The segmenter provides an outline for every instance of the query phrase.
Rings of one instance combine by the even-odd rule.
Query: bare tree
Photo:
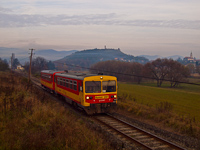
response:
[[[17,69],[17,66],[21,64],[20,63],[18,59],[16,58],[15,58],[12,64],[13,69]]]
[[[30,72],[34,73],[38,73],[42,70],[48,69],[47,62],[44,58],[40,57],[38,57],[32,61],[32,63],[31,67],[32,65],[31,69],[32,71]],[[28,70],[29,68],[29,63],[26,63],[25,66],[25,70]]]
[[[7,67],[9,67],[7,62],[2,60],[1,59],[0,57],[0,71],[4,71],[10,69]]]
[[[142,79],[142,71],[143,65],[138,63],[132,62],[124,62],[112,60],[108,60],[110,61],[99,62],[90,67],[90,71],[93,73],[97,73],[101,72],[102,73],[111,75],[115,76],[121,81],[128,81],[140,83]]]
[[[137,63],[133,62],[135,63],[131,63],[131,70],[132,72],[130,73],[134,75],[134,79],[133,80],[139,84],[141,83],[143,74],[143,67],[145,67],[141,64]]]
[[[183,79],[189,77],[190,73],[189,69],[180,63],[171,59],[168,61],[168,65],[169,71],[167,76],[170,81],[171,85],[171,87],[173,87],[178,86],[179,82],[183,81]]]
[[[190,63],[186,65],[188,66],[187,67],[190,71],[190,73],[195,73],[195,68],[194,64]]]
[[[167,59],[161,59],[159,58],[154,61],[150,62],[146,64],[145,64],[144,68],[144,72],[145,76],[149,75],[149,77],[155,78],[157,81],[157,86],[159,87],[161,86],[163,81],[168,73],[169,72],[168,65],[167,65],[169,60]]]
[[[196,72],[200,74],[200,65],[199,65],[197,66],[196,67]]]

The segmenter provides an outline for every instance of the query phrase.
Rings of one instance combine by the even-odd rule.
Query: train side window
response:
[[[63,86],[65,86],[65,79],[63,79]]]
[[[72,89],[72,80],[70,80],[70,89]]]
[[[66,87],[69,87],[69,81],[70,80],[66,79]]]
[[[60,85],[63,85],[63,82],[61,77],[60,80]]]
[[[57,84],[60,85],[60,78],[57,78]]]
[[[77,81],[74,81],[74,90],[77,91]]]
[[[48,75],[48,81],[51,81],[51,77],[52,76]]]

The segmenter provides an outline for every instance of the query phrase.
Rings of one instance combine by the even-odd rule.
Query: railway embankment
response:
[[[19,76],[15,74],[11,74],[8,72],[0,72],[0,139],[0,149],[29,149],[27,148],[36,149],[89,149],[87,150],[98,149],[100,150],[105,149],[115,149],[110,143],[105,140],[103,133],[95,132],[91,132],[95,130],[89,129],[82,119],[64,106],[60,103],[56,101],[51,99],[51,97],[42,90],[34,87],[33,85],[29,84],[27,79]]]

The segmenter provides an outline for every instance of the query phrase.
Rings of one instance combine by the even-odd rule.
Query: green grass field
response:
[[[133,98],[130,98],[138,103],[139,103],[150,106],[151,107],[155,107],[161,102],[167,102],[173,105],[173,110],[176,114],[190,118],[200,121],[200,86],[192,85],[181,84],[179,87],[175,88],[169,88],[169,83],[164,83],[162,87],[160,88],[156,87],[154,83],[153,84],[149,83],[144,84],[144,82],[142,85],[134,84],[118,83],[118,94],[121,95],[125,93],[131,97]]]

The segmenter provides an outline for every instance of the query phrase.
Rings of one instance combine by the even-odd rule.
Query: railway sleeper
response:
[[[111,121],[107,119],[105,119],[106,122],[112,125],[117,125],[120,124],[114,121]]]
[[[153,147],[155,150],[160,150],[169,149],[170,147],[170,149],[172,148],[167,145],[159,145],[161,146]]]
[[[153,141],[155,142],[148,143],[146,144],[152,147],[159,147],[166,144],[161,143],[158,141]]]
[[[119,129],[124,128],[124,126],[122,125],[115,125],[111,124],[111,126],[112,126]]]
[[[136,132],[122,132],[130,136],[131,138],[132,136],[132,135]]]
[[[136,137],[142,135],[142,133],[137,132],[129,135],[132,137]]]
[[[153,138],[147,138],[145,139],[146,138],[139,140],[144,143],[148,143],[155,142],[155,139]]]
[[[143,135],[135,137],[136,139],[142,141],[140,140],[145,139],[149,137],[145,135]]]
[[[119,130],[125,133],[136,133],[137,130],[132,130],[131,128],[127,127],[122,127],[124,128],[120,128]]]
[[[110,123],[108,124],[117,125],[124,125],[122,123],[114,122],[107,121]]]

